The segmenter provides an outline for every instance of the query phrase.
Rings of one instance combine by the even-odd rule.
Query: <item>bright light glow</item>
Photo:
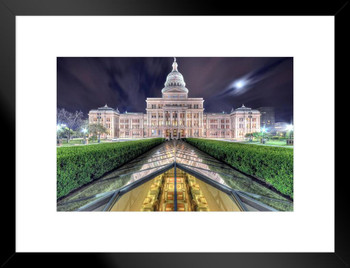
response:
[[[264,133],[267,131],[265,127],[264,127],[260,130]]]
[[[293,130],[293,125],[287,125],[286,129],[289,131]]]
[[[87,131],[87,129],[85,128],[81,130],[83,131],[81,132],[86,133]]]
[[[240,80],[238,81],[234,84],[236,88],[243,88],[241,87],[245,86],[245,84],[246,84],[244,80]]]
[[[56,127],[56,128],[57,131],[62,130],[60,129],[66,127],[66,124],[58,124]]]

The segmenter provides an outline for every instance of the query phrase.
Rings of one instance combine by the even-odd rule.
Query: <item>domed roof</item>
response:
[[[107,106],[107,105],[106,103],[104,107],[99,107],[98,110],[115,110],[112,108]]]
[[[174,61],[172,65],[173,69],[172,70],[168,75],[165,83],[165,87],[162,89],[162,93],[169,92],[175,92],[188,93],[188,89],[184,86],[186,86],[183,76],[177,69],[178,65],[176,61],[176,58],[174,58]]]
[[[236,111],[238,110],[241,111],[249,111],[253,109],[244,106],[244,104],[242,104],[242,107],[237,108]]]

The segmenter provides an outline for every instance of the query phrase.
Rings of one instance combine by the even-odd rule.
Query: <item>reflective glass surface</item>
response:
[[[94,201],[96,201],[123,187],[159,170],[175,162],[180,164],[218,183],[226,186],[234,190],[238,197],[242,197],[242,202],[249,199],[281,211],[293,211],[293,203],[282,196],[261,184],[252,178],[234,169],[225,163],[221,162],[190,145],[182,141],[167,141],[128,163],[110,172],[99,179],[87,185],[82,187],[58,202],[57,207],[57,211],[69,211],[76,210]],[[254,210],[247,202],[246,206],[248,210]]]

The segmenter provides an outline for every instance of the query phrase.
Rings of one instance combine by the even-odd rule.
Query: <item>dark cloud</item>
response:
[[[293,58],[262,57],[177,57],[179,71],[183,74],[190,97],[203,97],[206,112],[229,112],[232,107],[237,108],[243,104],[248,107],[257,108],[263,106],[275,106],[277,121],[292,121],[293,115]],[[77,58],[59,57],[57,61],[57,106],[71,111],[80,110],[87,116],[88,110],[106,105],[124,111],[145,112],[145,98],[150,97],[160,97],[167,74],[171,71],[173,58],[157,57],[149,58],[145,57],[111,58]],[[239,90],[235,87],[235,82],[243,78],[247,84]]]

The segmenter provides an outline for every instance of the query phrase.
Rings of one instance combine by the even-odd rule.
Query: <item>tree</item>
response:
[[[57,135],[58,139],[65,138],[67,139],[67,144],[69,141],[69,137],[71,137],[74,133],[74,131],[65,126],[66,127],[62,127],[57,131]]]
[[[250,142],[251,141],[253,137],[253,133],[246,133],[245,136],[247,139],[248,137]]]
[[[84,129],[85,130],[88,132],[89,127],[89,123],[88,119],[84,119],[81,124],[79,128],[75,131],[75,135],[78,137],[84,137],[85,134],[86,137],[86,131],[84,134]]]
[[[89,133],[95,135],[93,136],[98,136],[98,143],[100,140],[100,135],[104,133],[106,134],[108,133],[108,129],[102,125],[100,124],[90,124],[88,127],[88,129]]]
[[[72,113],[68,111],[63,108],[62,109],[58,108],[57,111],[57,124],[60,125],[65,124],[67,131],[63,132],[65,133],[67,138],[67,143],[70,139],[73,132],[79,130],[84,122],[83,116],[83,112],[79,111],[74,111],[76,112]]]
[[[262,135],[262,133],[260,132],[254,132],[252,133],[251,133],[254,138],[258,140]]]

